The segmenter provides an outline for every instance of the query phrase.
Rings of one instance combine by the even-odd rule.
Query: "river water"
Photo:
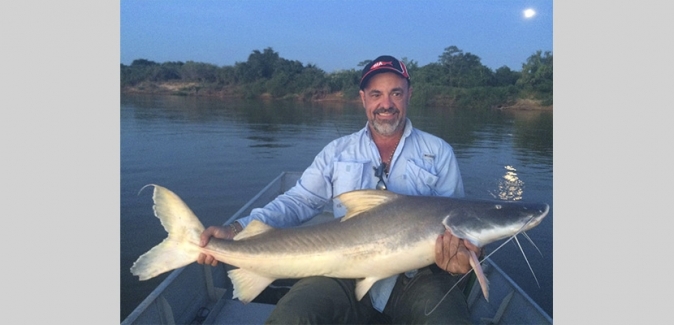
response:
[[[120,277],[121,283],[120,320],[124,319],[168,274],[146,281],[139,281],[128,270],[139,256],[163,240],[166,234],[152,210],[151,190],[138,191],[145,185],[152,183],[164,186],[174,191],[189,205],[205,226],[221,224],[266,185],[283,171],[302,171],[311,163],[315,155],[331,140],[358,130],[365,125],[366,120],[360,104],[274,102],[231,100],[170,96],[122,95],[120,115],[121,164],[120,183],[121,196],[120,235]],[[529,235],[540,250],[541,254],[526,240],[520,240],[540,286],[538,285],[516,245],[509,243],[491,257],[552,317],[553,259],[553,151],[552,112],[526,111],[513,112],[495,111],[480,112],[426,107],[410,107],[408,115],[415,127],[439,136],[452,145],[458,158],[467,197],[529,202],[544,202],[550,204],[550,213],[539,226],[529,231]],[[487,246],[487,252],[491,252],[497,245]]]

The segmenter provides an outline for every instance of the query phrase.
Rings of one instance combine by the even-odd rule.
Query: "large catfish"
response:
[[[408,196],[380,190],[358,190],[341,194],[337,197],[347,209],[347,214],[340,219],[311,226],[277,229],[258,221],[253,221],[232,240],[211,239],[207,246],[199,247],[200,235],[205,228],[190,209],[175,193],[154,184],[154,212],[168,233],[167,238],[140,257],[130,269],[142,281],[196,261],[200,253],[210,254],[219,261],[237,267],[227,272],[234,286],[233,297],[248,303],[276,279],[300,278],[312,276],[321,276],[356,279],[356,294],[359,301],[375,282],[393,275],[434,264],[436,238],[448,228],[455,235],[479,247],[520,233],[538,225],[548,212],[549,205],[423,196]],[[481,268],[473,253],[471,264],[477,273],[486,299],[488,291],[487,284],[480,276]]]

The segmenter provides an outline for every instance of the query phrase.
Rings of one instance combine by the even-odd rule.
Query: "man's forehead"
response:
[[[407,84],[407,80],[401,77],[394,73],[387,72],[385,73],[380,73],[374,76],[372,76],[365,88],[370,89],[380,88],[384,87],[393,80],[396,80],[392,83],[394,83],[393,88],[397,88],[403,90],[405,89]],[[377,84],[377,86],[374,85]]]
[[[387,90],[385,89],[372,87],[365,90],[369,93],[374,92],[383,92]],[[394,87],[390,89],[389,88],[388,92],[404,92],[405,90],[405,88],[401,87]]]

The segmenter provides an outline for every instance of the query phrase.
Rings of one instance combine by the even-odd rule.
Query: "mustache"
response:
[[[399,113],[399,110],[393,107],[388,107],[390,108],[379,108],[374,110],[373,113],[373,114],[388,113]]]

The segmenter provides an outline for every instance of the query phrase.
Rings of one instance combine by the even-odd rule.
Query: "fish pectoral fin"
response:
[[[487,302],[489,301],[489,282],[484,273],[478,258],[474,252],[469,250],[470,256],[469,261],[475,272],[478,281],[481,287],[482,291],[484,297]]]
[[[395,199],[400,196],[399,195],[389,191],[373,190],[356,190],[354,191],[346,192],[339,195],[337,198],[347,210],[346,215],[340,221],[344,221],[361,213],[368,210]]]
[[[274,228],[258,220],[254,220],[249,223],[247,227],[245,228],[238,234],[232,240],[240,240],[258,235],[269,231],[274,229]]]
[[[256,297],[270,284],[275,280],[244,269],[236,269],[228,271],[228,273],[233,285],[233,297],[234,299],[238,298],[242,303],[248,303]]]
[[[379,280],[379,278],[375,278],[369,277],[368,278],[364,278],[356,280],[356,288],[355,292],[357,300],[360,301],[373,285],[375,282]]]

